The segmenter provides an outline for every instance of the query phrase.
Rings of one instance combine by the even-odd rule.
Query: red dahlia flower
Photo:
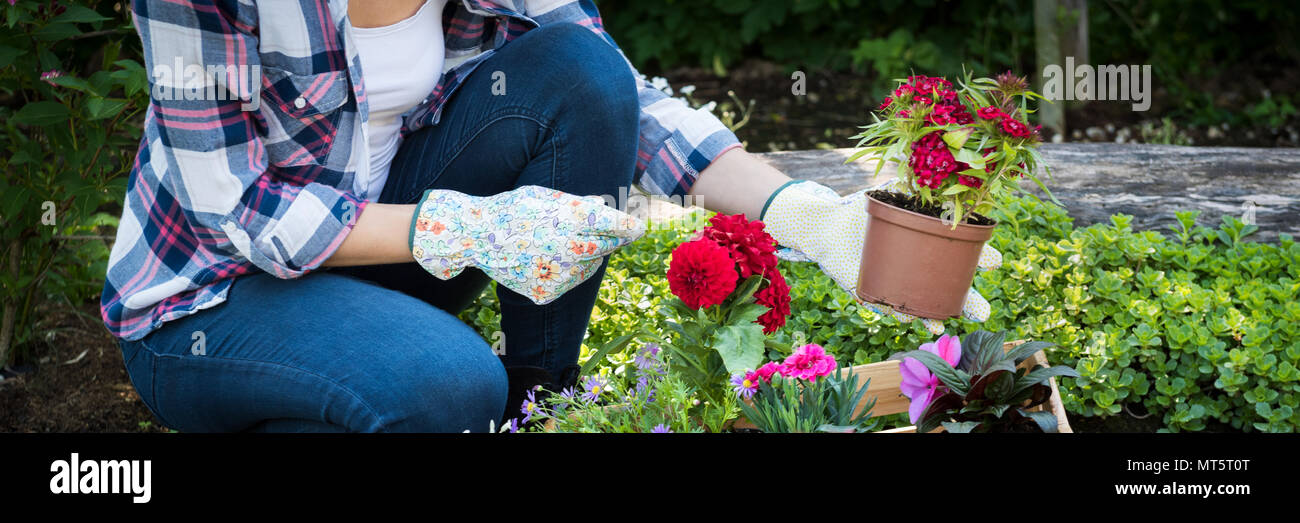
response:
[[[765,334],[771,334],[786,323],[786,319],[790,312],[790,304],[789,287],[780,272],[774,268],[767,276],[771,281],[767,286],[755,294],[756,303],[769,307],[769,311],[758,317],[756,322],[763,325]]]
[[[711,240],[701,239],[680,244],[673,252],[667,276],[671,292],[682,300],[688,307],[695,309],[720,304],[736,288],[737,276],[734,262],[729,255],[727,250]]]
[[[760,220],[747,221],[743,214],[731,215],[719,214],[710,219],[711,226],[702,230],[702,238],[712,240],[728,251],[738,267],[741,280],[755,274],[765,274],[776,267],[777,261],[775,254],[776,242],[764,229],[764,225]]]

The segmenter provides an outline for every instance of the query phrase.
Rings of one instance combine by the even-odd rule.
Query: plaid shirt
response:
[[[101,312],[108,329],[119,338],[135,341],[165,322],[223,303],[235,277],[257,271],[293,279],[315,269],[337,249],[366,205],[369,149],[363,134],[368,111],[360,61],[350,36],[346,0],[303,2],[239,0],[135,0],[132,7],[151,87],[151,97],[102,296]],[[535,26],[570,22],[589,28],[613,44],[591,0],[451,0],[443,15],[446,56],[443,76],[427,99],[406,115],[401,135],[438,123],[445,102],[475,67],[499,48]],[[661,92],[639,77],[640,135],[635,177],[639,186],[650,194],[684,195],[702,170],[724,151],[739,145],[737,138],[707,110],[694,110]],[[260,90],[244,101],[225,93],[242,91],[221,75],[163,74],[162,68],[191,66],[260,66]],[[177,96],[194,85],[198,76],[209,96]]]

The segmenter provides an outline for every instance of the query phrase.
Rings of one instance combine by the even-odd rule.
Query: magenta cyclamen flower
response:
[[[800,378],[810,381],[814,381],[820,377],[828,375],[836,369],[836,361],[832,355],[826,353],[822,346],[814,344],[808,344],[798,349],[790,356],[785,359],[779,371],[782,376],[793,378]]]
[[[900,373],[903,379],[899,386],[902,393],[910,399],[909,416],[910,422],[914,424],[918,422],[921,415],[939,394],[941,384],[938,378],[916,358],[905,358],[900,364]],[[923,344],[920,349],[937,355],[950,365],[955,366],[960,362],[961,352],[960,340],[956,336],[943,335],[935,342]]]
[[[759,380],[762,379],[757,371],[749,371],[735,374],[730,381],[734,387],[738,397],[745,399],[750,399],[759,390]]]

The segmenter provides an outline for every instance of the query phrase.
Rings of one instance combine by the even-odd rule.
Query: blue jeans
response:
[[[282,281],[262,272],[237,278],[224,304],[168,323],[137,342],[121,342],[127,372],[145,404],[164,425],[185,432],[271,431],[434,432],[483,431],[504,412],[507,388],[505,366],[542,366],[554,375],[576,362],[604,270],[544,307],[498,285],[505,353],[499,358],[478,333],[454,317],[482,293],[489,279],[473,268],[448,281],[438,280],[413,263],[319,270],[296,279]],[[411,133],[400,146],[379,202],[411,204],[428,188],[448,189],[475,195],[497,194],[524,185],[540,185],[579,195],[614,195],[632,183],[639,112],[631,70],[614,48],[589,30],[572,24],[540,27],[527,32],[487,58],[450,98],[438,125]]]

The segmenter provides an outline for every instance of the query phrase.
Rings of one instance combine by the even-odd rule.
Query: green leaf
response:
[[[81,30],[77,28],[75,24],[69,23],[52,23],[33,31],[32,35],[36,40],[45,41],[52,41],[65,40],[71,37],[82,34]]]
[[[1059,365],[1047,368],[1040,367],[1030,372],[1016,381],[1016,389],[1019,390],[1034,385],[1047,382],[1051,377],[1067,377],[1078,378],[1079,374],[1072,368]]]
[[[975,428],[979,426],[979,422],[969,421],[963,422],[942,422],[941,424],[947,432],[954,433],[971,433]]]
[[[52,22],[69,23],[86,23],[109,20],[109,18],[101,15],[97,12],[89,8],[83,6],[72,4],[65,4],[65,11],[53,19]]]
[[[945,143],[953,150],[960,150],[968,140],[974,129],[969,127],[954,131],[945,132],[942,137]]]
[[[1049,347],[1055,347],[1057,344],[1043,341],[1032,341],[1021,344],[1007,353],[1007,358],[1012,360],[1018,364],[1029,358],[1034,354]]]
[[[66,106],[60,103],[51,101],[37,101],[25,105],[13,115],[12,121],[16,123],[33,126],[39,126],[63,123],[68,119],[70,112]]]
[[[609,353],[623,349],[635,336],[635,334],[628,334],[612,339],[595,352],[583,365],[581,369],[581,374],[586,375],[604,360]]]
[[[84,92],[90,92],[91,86],[83,79],[73,76],[66,76],[51,77],[48,81],[57,85]]]
[[[1037,411],[1027,411],[1023,409],[1016,409],[1020,414],[1029,418],[1036,422],[1041,430],[1046,433],[1058,433],[1058,423],[1056,417],[1051,412]]]
[[[956,195],[970,190],[970,187],[960,184],[954,184],[940,194],[947,196]]]
[[[722,358],[729,375],[744,371],[757,369],[763,360],[764,346],[762,329],[761,325],[751,323],[744,325],[730,325],[719,328],[716,332],[714,348]]]
[[[20,49],[4,45],[0,45],[0,69],[7,67],[19,56],[25,53],[25,51]]]
[[[757,320],[757,318],[768,311],[768,307],[755,303],[749,303],[733,307],[728,316],[728,324],[733,325],[741,325],[751,323]]]
[[[86,107],[91,120],[95,120],[109,118],[115,116],[123,110],[127,104],[127,100],[121,99],[93,97],[87,101]]]
[[[985,159],[979,152],[967,149],[961,149],[955,152],[954,156],[957,161],[968,163],[973,168],[983,169],[985,165]]]

